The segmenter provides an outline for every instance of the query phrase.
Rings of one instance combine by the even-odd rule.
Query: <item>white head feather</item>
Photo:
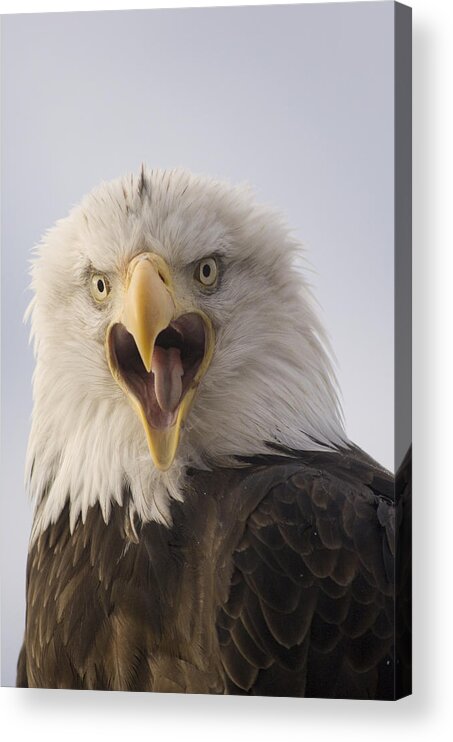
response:
[[[321,325],[317,319],[311,294],[301,271],[301,249],[275,213],[255,203],[249,190],[193,175],[183,170],[149,172],[101,184],[42,238],[32,269],[33,298],[30,309],[36,358],[33,419],[29,443],[27,477],[36,508],[34,536],[56,519],[69,499],[71,527],[97,502],[107,522],[112,502],[122,502],[125,488],[129,488],[133,507],[141,519],[169,522],[170,498],[181,499],[185,468],[237,465],[236,457],[270,452],[269,443],[301,450],[334,448],[345,442],[334,378]],[[104,346],[105,332],[125,294],[119,271],[137,253],[151,248],[169,263],[177,295],[202,309],[211,319],[217,331],[214,358],[200,386],[182,436],[175,461],[168,472],[157,471],[150,457],[143,427],[125,395],[109,371]],[[193,262],[214,254],[221,258],[221,279],[217,291],[204,295],[193,280]],[[109,275],[112,290],[109,306],[100,310],[90,295],[89,276],[92,269]]]

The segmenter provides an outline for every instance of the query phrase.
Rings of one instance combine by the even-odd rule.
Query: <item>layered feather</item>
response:
[[[410,549],[410,459],[405,462],[395,497],[393,477],[357,449],[346,453],[305,453],[289,459],[262,461],[243,468],[189,473],[182,503],[171,503],[173,528],[154,522],[131,525],[128,507],[113,505],[109,525],[105,524],[98,504],[89,508],[85,524],[79,518],[71,535],[68,504],[55,523],[44,530],[32,545],[28,565],[27,594],[28,608],[25,644],[19,662],[18,684],[24,686],[161,691],[392,699],[410,692]],[[396,543],[404,544],[396,572],[392,568]],[[132,493],[124,491],[125,506]]]

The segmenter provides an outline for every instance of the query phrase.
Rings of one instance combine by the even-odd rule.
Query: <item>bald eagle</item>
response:
[[[327,343],[301,266],[300,247],[276,213],[256,203],[251,191],[179,170],[142,170],[140,174],[101,184],[44,236],[33,261],[31,319],[36,361],[33,410],[26,478],[35,505],[27,568],[25,640],[18,661],[17,686],[177,692],[393,699],[408,692],[409,663],[408,560],[396,552],[403,539],[408,554],[410,466],[407,459],[396,479],[349,440],[345,432]]]

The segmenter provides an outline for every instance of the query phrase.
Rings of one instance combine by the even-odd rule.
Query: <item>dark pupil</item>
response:
[[[104,283],[100,278],[97,282],[97,287],[99,292],[102,293],[104,292]]]
[[[204,278],[209,278],[211,273],[211,268],[209,264],[205,263],[202,268],[202,273]]]

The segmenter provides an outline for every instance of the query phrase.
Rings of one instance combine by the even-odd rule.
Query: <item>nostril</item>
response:
[[[164,284],[165,285],[167,285],[167,281],[162,271],[158,271],[158,274],[160,278]]]

